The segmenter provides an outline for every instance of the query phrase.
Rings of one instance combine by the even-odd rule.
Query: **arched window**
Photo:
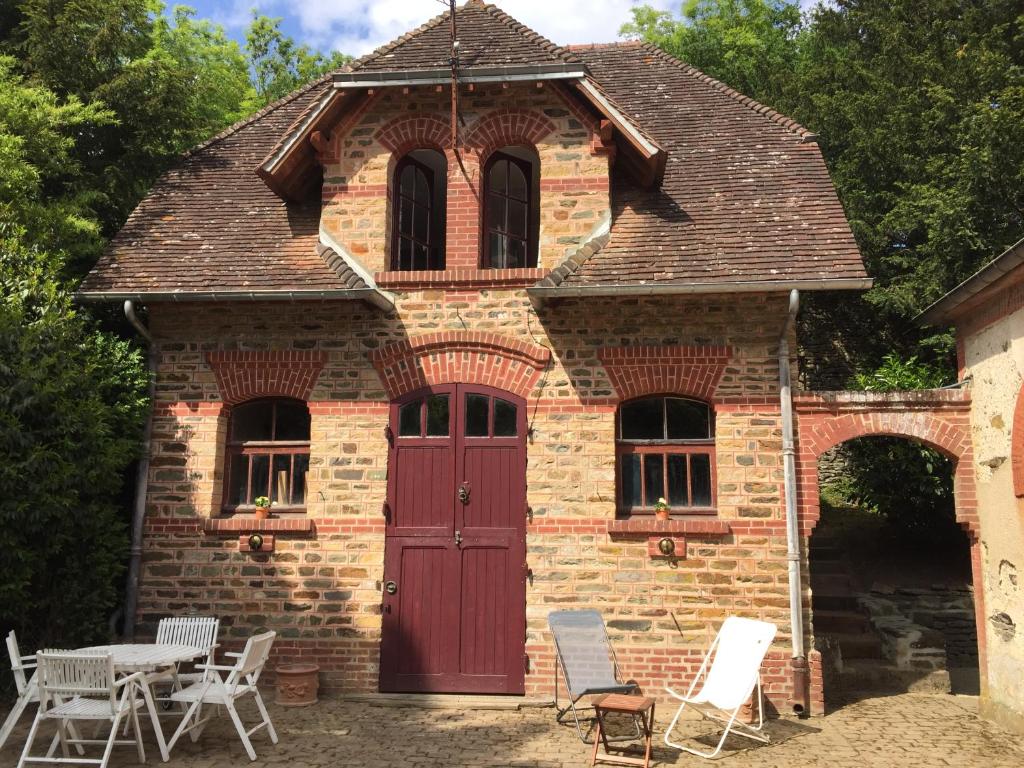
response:
[[[616,448],[619,509],[623,514],[652,513],[658,498],[664,498],[674,511],[684,511],[688,514],[715,513],[715,458],[713,413],[707,403],[679,397],[657,396],[630,401],[620,405]]]
[[[310,445],[310,414],[304,402],[288,399],[260,399],[237,405],[230,411],[225,486],[225,511],[252,511],[256,497],[265,496],[271,499],[274,511],[301,511],[305,507]]]
[[[392,202],[392,270],[443,270],[445,266],[445,220],[447,163],[442,153],[432,150],[416,150],[401,158],[395,168]]]
[[[539,197],[538,192],[539,162],[533,152],[517,147],[508,147],[492,154],[485,166],[484,236],[482,264],[484,268],[531,268],[537,265],[539,221]]]

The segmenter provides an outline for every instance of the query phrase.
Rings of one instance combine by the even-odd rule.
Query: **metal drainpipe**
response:
[[[794,694],[791,703],[793,711],[798,714],[809,714],[809,670],[804,643],[804,628],[802,602],[800,539],[797,512],[797,496],[790,360],[789,334],[794,324],[799,307],[799,291],[795,289],[790,291],[788,312],[779,340],[779,365],[780,397],[782,414],[784,487],[785,491],[788,571],[792,652],[792,678]]]
[[[141,566],[142,546],[148,483],[152,434],[152,404],[154,399],[157,356],[150,332],[138,317],[132,300],[125,300],[124,305],[124,312],[127,319],[146,342],[148,349],[148,366],[149,376],[148,393],[150,405],[150,412],[147,416],[144,428],[141,453],[137,469],[136,483],[132,522],[132,532],[129,567],[125,598],[124,617],[124,637],[128,640],[134,640],[136,610]]]

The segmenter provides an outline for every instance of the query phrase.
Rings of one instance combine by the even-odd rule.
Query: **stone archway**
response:
[[[797,427],[797,452],[798,514],[806,564],[808,540],[820,518],[820,492],[817,460],[829,449],[842,443],[862,437],[881,436],[901,437],[921,442],[937,450],[954,462],[954,496],[956,520],[966,531],[970,547],[977,633],[980,680],[984,696],[987,670],[984,600],[979,520],[970,434],[970,392],[966,390],[922,390],[905,392],[821,392],[796,394],[794,399]]]

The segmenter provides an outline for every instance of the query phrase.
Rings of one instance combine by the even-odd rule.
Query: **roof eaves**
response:
[[[557,267],[535,285],[534,287],[556,287],[562,285],[566,278],[577,271],[581,266],[608,243],[611,236],[608,230],[591,239],[568,257]]]
[[[872,287],[872,278],[853,278],[831,279],[814,279],[695,282],[669,282],[626,284],[544,285],[543,281],[527,289],[528,295],[534,300],[596,296],[641,296],[719,294],[788,291],[793,289],[802,290],[862,290]]]
[[[1007,274],[1024,264],[1024,238],[1022,238],[942,297],[928,307],[914,318],[916,323],[923,325],[935,325],[949,320],[952,312],[960,306],[986,289]]]

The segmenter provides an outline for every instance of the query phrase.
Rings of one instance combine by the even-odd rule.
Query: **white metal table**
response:
[[[118,644],[103,646],[93,646],[82,650],[111,653],[116,672],[127,674],[138,672],[153,672],[170,668],[180,663],[194,660],[207,655],[208,650],[185,645],[167,644]],[[169,761],[169,754],[160,723],[156,703],[150,685],[144,681],[140,686],[151,720],[163,762]]]

